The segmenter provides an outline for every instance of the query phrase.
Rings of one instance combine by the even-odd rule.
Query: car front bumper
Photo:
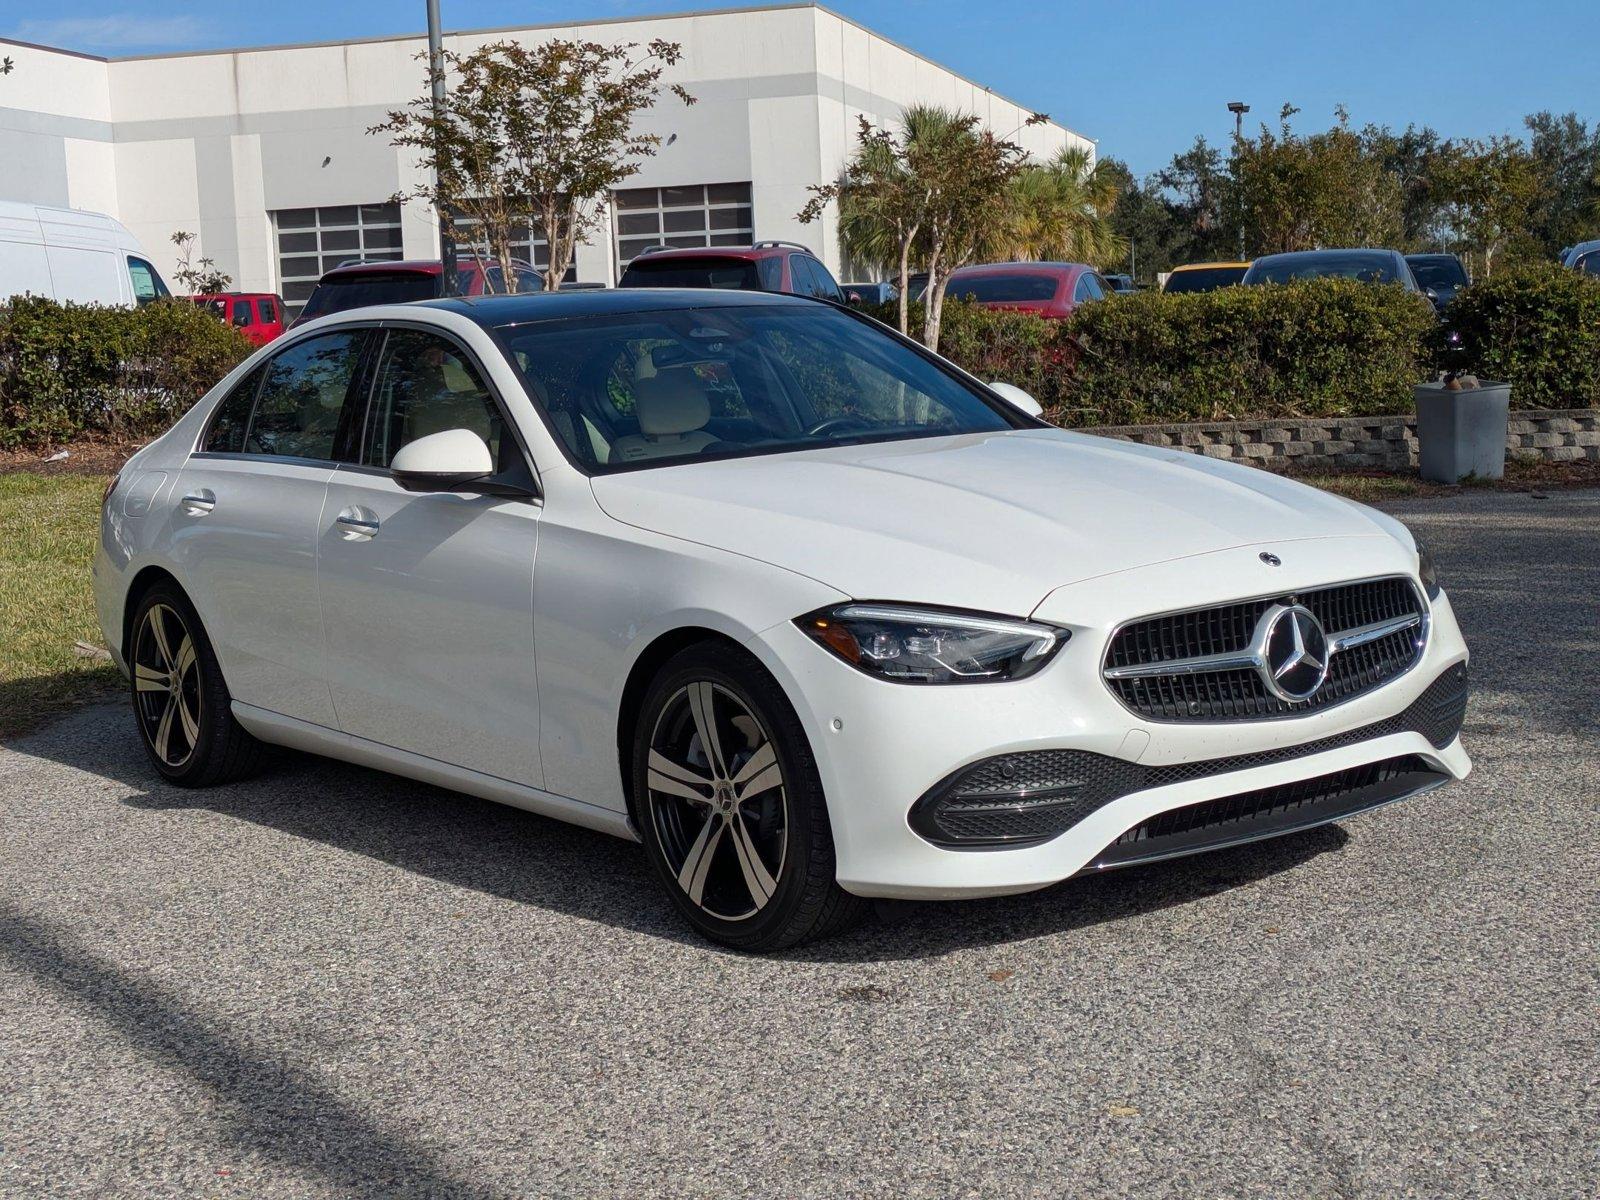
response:
[[[1046,668],[1027,680],[985,685],[915,686],[877,680],[840,662],[789,623],[767,630],[749,644],[785,686],[810,737],[828,801],[841,886],[864,897],[955,898],[1009,894],[1042,888],[1082,872],[1284,833],[1334,819],[1465,777],[1472,765],[1451,727],[1440,745],[1438,726],[1408,727],[1400,717],[1423,703],[1430,688],[1465,670],[1468,654],[1446,595],[1431,601],[1426,645],[1407,672],[1337,705],[1284,719],[1231,722],[1154,722],[1119,704],[1100,676],[1106,642],[1117,623],[1139,614],[1224,602],[1252,592],[1259,548],[1244,547],[1076,585],[1049,596],[1038,612],[1072,629],[1073,637]],[[1129,788],[1113,787],[1064,831],[1032,844],[955,847],[937,844],[937,829],[913,817],[917,802],[963,771],[1001,756],[1029,756],[1053,750],[1098,757]],[[1390,539],[1364,539],[1357,573],[1348,568],[1352,547],[1307,542],[1271,584],[1288,590],[1378,574],[1413,574],[1414,564]],[[1204,810],[1190,807],[1219,800],[1232,804]]]

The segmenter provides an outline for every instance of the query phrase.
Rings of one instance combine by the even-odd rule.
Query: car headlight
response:
[[[1419,564],[1419,577],[1429,600],[1437,599],[1442,590],[1442,585],[1436,565],[1430,553],[1420,541],[1417,541],[1417,549]]]
[[[831,653],[864,672],[891,681],[915,684],[942,684],[992,682],[1019,679],[1037,672],[1071,635],[1066,629],[1021,620],[889,604],[849,604],[798,617],[797,627]]]

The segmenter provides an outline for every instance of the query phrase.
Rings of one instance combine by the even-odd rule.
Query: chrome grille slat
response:
[[[1420,660],[1428,615],[1419,591],[1406,576],[1392,576],[1164,614],[1127,623],[1112,635],[1102,667],[1108,688],[1133,712],[1156,721],[1243,721],[1293,716],[1335,705],[1397,678]],[[1195,672],[1192,664],[1181,668],[1178,661],[1247,651],[1259,619],[1271,605],[1297,601],[1315,615],[1330,639],[1364,630],[1368,639],[1342,648],[1331,656],[1327,677],[1317,695],[1297,704],[1270,694],[1255,669],[1222,667]],[[1369,628],[1412,617],[1412,625],[1387,633]],[[1168,662],[1175,664],[1172,672],[1148,673]],[[1138,672],[1114,677],[1118,670]]]

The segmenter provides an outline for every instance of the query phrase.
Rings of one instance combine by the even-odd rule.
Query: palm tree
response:
[[[1118,196],[1118,180],[1098,162],[1091,166],[1088,152],[1081,148],[1064,148],[1048,161],[1026,167],[1014,179],[1008,194],[1004,219],[997,222],[989,250],[996,259],[1082,261],[1099,266],[1117,262],[1126,252],[1126,241],[1111,228],[1110,215]]]

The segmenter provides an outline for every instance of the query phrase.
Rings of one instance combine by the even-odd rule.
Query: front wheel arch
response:
[[[633,663],[623,689],[618,709],[617,734],[617,764],[628,813],[637,833],[641,832],[636,800],[632,784],[634,737],[646,695],[652,682],[669,661],[685,649],[703,643],[721,644],[743,651],[736,639],[706,627],[686,626],[663,633],[650,643]]]

